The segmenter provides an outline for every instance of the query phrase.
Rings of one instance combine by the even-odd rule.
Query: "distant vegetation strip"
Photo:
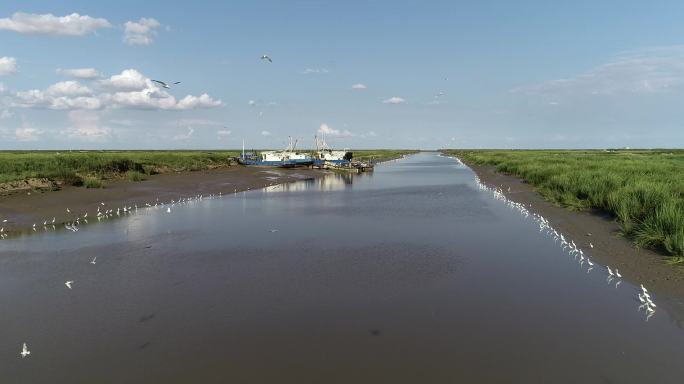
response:
[[[238,155],[238,151],[5,151],[0,153],[0,183],[36,178],[44,178],[72,185],[82,185],[86,183],[92,186],[99,187],[98,181],[128,175],[130,180],[139,180],[145,175],[172,172],[204,170],[228,166],[234,162],[233,158]]]
[[[108,151],[0,151],[0,184],[31,179],[47,179],[68,185],[85,186],[91,188],[104,188],[104,180],[126,177],[129,181],[141,181],[148,175],[173,172],[196,171],[227,167],[236,163],[235,159],[239,154],[240,150],[219,150],[215,151],[199,150],[153,151],[149,150],[131,151],[106,150]],[[363,161],[378,161],[401,157],[403,155],[417,152],[404,150],[361,150],[353,152],[357,159]]]
[[[597,150],[593,151],[517,150],[443,150],[447,154],[456,156],[469,164],[492,165],[500,172],[517,176],[535,187],[539,193],[547,199],[570,209],[579,210],[595,208],[612,214],[621,226],[624,234],[631,238],[637,246],[659,249],[671,255],[668,261],[673,264],[684,264],[684,150]]]
[[[382,150],[353,150],[354,160],[366,162],[378,162],[396,159],[400,158],[403,156],[413,154],[420,151],[414,150],[392,150],[384,149]]]

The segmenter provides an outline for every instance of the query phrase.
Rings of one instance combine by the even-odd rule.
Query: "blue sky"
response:
[[[514,2],[402,1],[329,1],[159,2],[26,1],[0,2],[0,149],[125,148],[238,148],[244,138],[249,147],[282,147],[290,135],[299,139],[302,147],[311,147],[315,133],[324,133],[332,146],[355,148],[432,148],[449,147],[543,148],[684,147],[684,3],[678,1],[656,2],[633,1],[571,2],[525,1]],[[160,87],[150,79],[182,82],[169,90]],[[265,53],[273,59],[272,64],[259,58]]]

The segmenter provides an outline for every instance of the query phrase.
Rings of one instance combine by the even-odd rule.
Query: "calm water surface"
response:
[[[378,166],[373,174],[329,177],[174,206],[169,214],[163,208],[140,210],[135,215],[83,227],[79,232],[56,231],[0,241],[0,383],[445,383],[462,382],[615,383],[681,383],[684,377],[684,333],[661,307],[647,323],[635,300],[636,288],[626,280],[616,288],[597,267],[589,273],[527,218],[478,188],[473,172],[451,159],[425,153]],[[17,356],[25,340],[33,354],[27,359]],[[75,280],[72,291],[63,286],[66,280]]]

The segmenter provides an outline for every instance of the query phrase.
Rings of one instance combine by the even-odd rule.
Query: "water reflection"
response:
[[[261,190],[265,193],[287,192],[289,193],[309,191],[313,190],[326,192],[341,191],[348,189],[353,185],[355,181],[366,180],[372,177],[372,172],[357,173],[349,172],[330,172],[323,177],[307,179],[296,183],[290,183],[270,186]]]

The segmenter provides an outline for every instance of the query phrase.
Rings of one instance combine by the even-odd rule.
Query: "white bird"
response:
[[[608,272],[610,276],[614,276],[613,272],[612,271],[609,266],[606,266]]]
[[[267,55],[265,54],[261,56],[261,60],[267,60],[272,63],[272,59]]]
[[[587,257],[587,261],[589,265],[593,267],[594,266],[593,262],[589,259]]]
[[[169,213],[171,213],[171,208],[169,207],[168,206],[166,212]]]
[[[24,341],[22,348],[22,350],[20,353],[21,357],[24,358],[31,354],[27,347],[27,345]]]
[[[75,282],[72,280],[68,281],[67,282],[66,280],[65,285],[68,289],[72,289],[72,284]]]
[[[53,223],[51,224],[54,224],[56,219],[57,218],[53,217],[51,222]]]
[[[180,82],[176,82],[169,84],[165,82],[157,80],[152,80],[152,81],[157,83],[161,85],[164,88],[169,89],[173,86],[182,83]]]
[[[97,257],[94,257],[90,263],[94,265],[96,264],[96,261]]]
[[[9,220],[5,219],[2,219],[4,220],[1,222],[5,223]]]
[[[270,232],[273,233],[280,231],[277,229],[270,229]]]
[[[594,247],[592,243],[590,241],[589,245],[591,249],[592,248],[593,250]]]
[[[66,208],[66,212],[68,213],[72,213],[71,212],[69,208]]]
[[[641,303],[646,303],[646,301],[644,297],[640,294],[638,294],[638,298]]]
[[[615,270],[615,274],[618,278],[622,278],[622,276],[619,272],[617,268]]]

